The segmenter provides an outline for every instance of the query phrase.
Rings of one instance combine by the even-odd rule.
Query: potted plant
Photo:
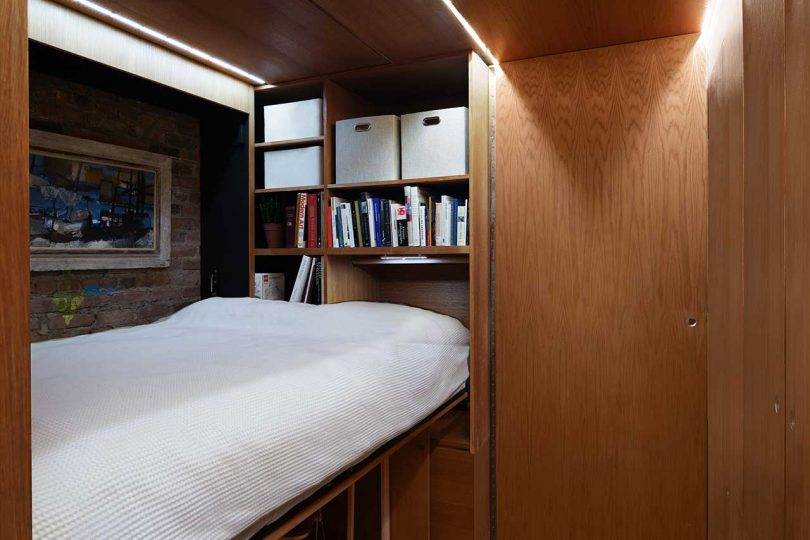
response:
[[[283,225],[284,209],[282,202],[276,197],[265,196],[260,198],[257,204],[258,208],[263,224],[267,246],[271,248],[282,247],[284,243]]]

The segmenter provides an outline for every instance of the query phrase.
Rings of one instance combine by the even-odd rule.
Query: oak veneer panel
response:
[[[361,38],[364,43],[391,61],[397,63],[444,54],[466,51],[476,47],[473,41],[442,2],[434,0],[410,0],[406,2],[395,0],[376,0],[372,2],[365,0],[313,0],[315,4],[322,8],[353,33]]]
[[[311,2],[303,0],[234,0],[226,4],[213,0],[98,0],[101,5],[169,35],[265,78],[267,82],[274,83],[299,79],[362,67],[387,63],[385,58],[370,48],[327,13]],[[58,0],[75,9],[82,9],[70,0]]]
[[[703,57],[692,35],[504,64],[497,83],[496,306],[496,472],[497,532],[501,538],[704,538],[706,523],[706,222],[706,112]],[[693,329],[685,324],[690,316],[699,322]]]
[[[430,431],[425,431],[389,457],[389,497],[390,540],[427,540],[430,536]]]
[[[677,35],[700,31],[706,0],[577,0],[571,1],[549,0],[455,0],[455,4],[501,62]]]
[[[436,445],[430,453],[430,537],[434,539],[447,540],[469,540],[474,538],[474,476],[473,455],[464,450]]]
[[[0,288],[0,413],[0,519],[0,538],[31,538],[30,374],[28,317],[29,291],[28,204],[28,133],[27,2],[20,0],[0,0],[0,83],[0,138],[4,145],[0,167],[0,225],[4,234],[0,247],[0,265],[3,269],[3,282]]]
[[[743,242],[744,236],[744,130],[742,6],[740,0],[720,0],[715,10],[724,18],[715,20],[712,32],[717,41],[710,44],[709,57],[715,57],[707,88],[709,177],[708,188],[709,209],[708,258],[708,306],[711,322],[707,340],[708,358],[708,537],[713,539],[742,538],[743,526],[743,459],[745,372],[743,359],[745,340],[741,339],[745,311],[743,274],[745,266]]]
[[[745,371],[743,463],[743,530],[746,538],[780,538],[784,537],[785,407],[785,366],[784,183],[785,166],[784,111],[785,99],[784,0],[744,0],[743,4],[744,106],[744,237],[745,269],[743,278],[745,314],[742,331],[744,338],[743,364]]]
[[[807,100],[810,95],[810,40],[806,39],[810,31],[810,3],[806,0],[786,0],[786,79],[785,83],[786,115],[786,173],[785,218],[786,326],[785,330],[786,362],[786,411],[787,417],[785,465],[786,491],[786,538],[797,540],[810,538],[810,399],[810,263],[810,146],[810,107]]]

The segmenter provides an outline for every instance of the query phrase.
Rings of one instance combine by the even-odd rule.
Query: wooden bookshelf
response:
[[[316,137],[281,141],[265,142],[261,142],[255,143],[255,150],[260,151],[265,151],[280,150],[313,146],[322,146],[324,143],[324,137],[322,136]]]
[[[255,256],[267,257],[274,256],[300,256],[304,255],[311,256],[320,256],[324,255],[324,248],[256,248],[254,251]]]
[[[476,520],[484,524],[489,517],[490,335],[490,134],[489,69],[475,53],[411,65],[361,69],[312,80],[257,88],[254,95],[256,136],[261,141],[264,105],[321,97],[323,101],[323,138],[255,144],[250,156],[259,156],[260,151],[323,145],[323,185],[263,189],[260,162],[250,182],[251,206],[258,196],[290,197],[297,192],[322,192],[324,196],[321,235],[325,247],[313,249],[281,248],[262,248],[264,241],[260,222],[251,231],[251,256],[250,288],[252,293],[253,271],[284,271],[289,289],[302,255],[322,257],[322,286],[326,304],[358,300],[403,303],[447,314],[463,322],[470,330],[470,375],[469,398],[463,415],[456,415],[456,425],[453,451],[466,452],[475,469]],[[335,122],[363,116],[406,113],[460,106],[469,108],[469,173],[462,175],[341,184],[335,184]],[[430,187],[436,194],[450,194],[468,199],[468,246],[329,248],[331,233],[325,225],[331,195],[351,199],[363,191],[401,198],[404,185]]]
[[[331,184],[326,187],[331,191],[359,191],[371,189],[398,188],[415,185],[418,186],[433,186],[438,187],[450,185],[462,185],[468,183],[469,179],[469,175],[458,175],[456,176],[449,176],[395,180],[371,182],[363,182],[339,184]]]
[[[366,256],[370,255],[385,256],[411,256],[452,255],[468,255],[470,251],[469,246],[403,246],[401,247],[380,247],[328,248],[325,254],[335,256]]]
[[[277,193],[306,192],[315,192],[323,190],[325,188],[321,185],[316,186],[297,186],[273,188],[263,189],[265,188],[258,188],[253,192],[257,195]]]

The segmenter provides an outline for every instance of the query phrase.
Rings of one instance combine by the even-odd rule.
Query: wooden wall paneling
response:
[[[28,34],[31,39],[154,81],[247,113],[251,112],[250,101],[253,91],[252,86],[240,80],[200,64],[120,29],[110,26],[65,6],[45,0],[31,0],[29,4],[30,22]],[[72,7],[78,6],[75,2],[65,2]]]
[[[433,0],[412,0],[408,2],[391,1],[341,0],[312,0],[353,33],[361,38],[363,42],[392,62],[398,63],[445,54],[473,49],[477,46],[446,7],[440,2]]]
[[[325,272],[329,277],[326,283],[326,296],[328,303],[335,303],[358,300],[377,301],[379,296],[379,285],[376,279],[368,273],[352,264],[351,257],[339,255],[333,256],[324,256],[325,264]]]
[[[471,237],[470,248],[470,318],[474,323],[471,328],[470,392],[471,396],[471,451],[475,453],[488,443],[490,434],[490,320],[491,262],[490,258],[491,226],[490,183],[489,107],[490,69],[476,54],[470,52],[469,67],[469,160],[470,166],[469,195],[472,214],[470,218]]]
[[[712,58],[707,90],[708,128],[708,288],[709,329],[707,344],[708,455],[708,538],[718,539],[743,537],[743,458],[745,371],[742,360],[746,341],[741,338],[744,318],[744,174],[744,126],[742,4],[740,0],[719,0],[716,13],[723,18],[713,21],[712,34],[716,40],[710,44],[708,55]]]
[[[380,467],[376,467],[357,481],[355,485],[355,514],[354,518],[355,540],[380,540],[382,531],[381,471]]]
[[[28,135],[27,2],[20,0],[0,0],[0,33],[3,37],[0,47],[0,136],[4,142],[3,156],[0,160],[0,223],[4,237],[0,245],[0,263],[3,269],[3,284],[0,288],[0,396],[0,512],[0,536],[7,538],[31,538],[31,467],[29,321],[28,172]]]
[[[556,0],[454,0],[456,5],[501,62],[677,35],[698,32],[706,5],[706,0],[583,0],[575,2],[564,2]]]
[[[427,540],[430,536],[430,431],[425,431],[389,457],[389,519],[391,540]]]
[[[503,64],[497,90],[496,281],[497,300],[496,511],[499,538],[699,538],[706,534],[706,292],[705,288],[706,210],[706,118],[703,58],[694,36],[685,36]]]
[[[277,83],[386,63],[387,59],[370,48],[327,13],[311,2],[296,0],[236,0],[226,6],[215,0],[100,0],[99,3],[116,12],[164,32],[169,35],[262,77],[269,83]],[[56,0],[75,9],[92,12],[69,0]],[[116,21],[102,19],[112,24]]]
[[[785,97],[784,0],[765,0],[753,2],[745,0],[743,4],[744,106],[745,133],[744,138],[744,276],[743,280],[745,313],[742,331],[744,338],[743,363],[745,371],[743,463],[743,532],[750,538],[782,538],[784,534],[785,374],[784,177],[784,104]]]
[[[810,105],[810,40],[806,39],[810,31],[810,3],[806,0],[786,0],[786,10],[785,121],[786,165],[785,188],[785,270],[786,326],[785,330],[786,388],[786,443],[785,454],[786,538],[797,540],[810,538],[810,419],[810,300],[810,151]]]
[[[431,509],[430,528],[430,537],[434,539],[447,540],[469,540],[474,538],[475,523],[474,506],[474,472],[473,457],[466,449],[447,448],[443,446],[435,446],[431,452],[430,485],[430,505]]]

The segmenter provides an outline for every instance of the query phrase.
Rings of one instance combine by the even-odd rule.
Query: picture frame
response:
[[[46,271],[149,268],[169,266],[171,253],[171,157],[145,151],[70,136],[30,129],[29,176],[29,230],[31,271]]]

